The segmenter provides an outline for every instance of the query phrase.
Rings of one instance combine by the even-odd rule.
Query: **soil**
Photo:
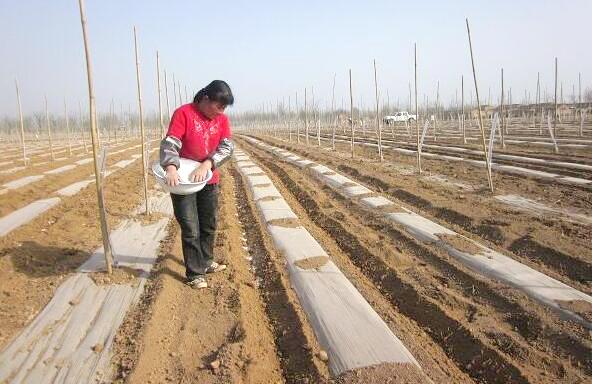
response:
[[[460,251],[468,254],[473,255],[477,254],[483,251],[482,249],[466,238],[462,236],[456,235],[443,234],[439,234],[438,237],[440,241]]]
[[[138,306],[129,313],[116,339],[116,355],[115,362],[118,374],[117,382],[142,383],[176,382],[181,383],[232,383],[282,382],[281,369],[276,350],[271,326],[256,288],[255,280],[241,240],[242,230],[238,221],[234,187],[228,171],[223,170],[221,179],[220,218],[214,253],[217,261],[227,263],[227,271],[208,275],[208,288],[200,290],[193,289],[185,284],[180,235],[177,224],[173,222],[169,228],[169,237],[161,248],[160,257]]]
[[[125,285],[129,285],[137,283],[136,278],[141,275],[141,272],[127,267],[114,267],[111,275],[106,272],[97,272],[89,273],[88,276],[98,285],[111,285],[116,284]]]
[[[383,383],[388,384],[416,384],[428,382],[424,373],[416,366],[412,364],[380,364],[380,365],[364,368],[347,372],[336,380],[336,383],[341,384]]]
[[[475,274],[436,246],[415,241],[401,226],[385,218],[387,212],[400,212],[402,205],[460,233],[532,266],[582,290],[591,290],[590,230],[581,225],[519,214],[488,197],[484,190],[464,191],[461,199],[456,188],[401,173],[405,165],[413,166],[413,160],[387,153],[382,164],[371,149],[355,147],[358,158],[351,160],[348,145],[336,145],[342,152],[324,151],[265,137],[265,141],[334,169],[396,203],[382,211],[367,210],[358,199],[347,199],[316,179],[310,171],[299,168],[237,137],[237,142],[267,175],[299,219],[273,222],[288,227],[297,223],[307,229],[356,288],[419,362],[422,371],[410,364],[383,364],[351,371],[333,378],[328,370],[328,355],[319,343],[291,286],[284,256],[275,249],[246,181],[231,162],[222,167],[218,227],[214,251],[216,261],[229,265],[225,271],[207,275],[208,288],[197,290],[186,285],[179,227],[172,219],[139,303],[127,315],[115,338],[113,365],[117,383],[425,383],[582,383],[592,380],[592,333],[578,324],[562,320],[559,315],[526,297],[523,293]],[[94,188],[86,188],[0,241],[0,341],[3,345],[27,324],[52,296],[56,287],[100,245]],[[110,229],[130,216],[141,201],[143,188],[139,161],[109,177],[105,190]],[[592,208],[581,189],[539,184],[533,180],[496,175],[496,182],[505,192],[539,197],[548,204],[561,197],[561,204]],[[482,183],[475,171],[426,159],[425,168],[472,185]],[[466,251],[474,251],[474,244],[459,236],[440,236],[440,240]],[[317,269],[329,261],[327,255],[297,261],[298,268]],[[92,278],[103,283],[126,282],[131,271],[116,269],[115,281],[98,272]],[[591,308],[581,301],[558,303],[588,317]],[[155,213],[149,217],[140,216],[147,224],[163,217]]]
[[[304,259],[299,260],[294,263],[296,266],[304,270],[311,270],[313,269],[317,270],[321,268],[322,266],[326,265],[329,260],[330,259],[326,256],[318,256],[314,257],[311,257]]]
[[[296,228],[301,226],[301,225],[297,219],[290,219],[283,218],[279,219],[273,219],[267,222],[269,226],[270,225],[279,226],[289,228]]]
[[[337,151],[321,150],[312,146],[298,145],[274,138],[265,137],[265,141],[316,162],[328,166],[396,202],[471,239],[477,240],[493,249],[513,257],[522,262],[588,294],[592,294],[592,233],[590,226],[562,220],[558,217],[541,217],[524,212],[517,211],[491,197],[491,193],[485,187],[482,171],[463,164],[441,160],[422,159],[424,175],[439,174],[451,180],[478,187],[471,191],[464,190],[460,194],[457,187],[426,180],[415,173],[401,172],[402,168],[414,168],[416,158],[400,155],[392,151],[385,150],[383,163],[378,158],[376,148],[356,146],[356,158],[352,159],[349,144],[336,143]],[[549,183],[523,176],[493,173],[497,194],[517,194],[553,207],[573,208],[584,214],[592,215],[592,200],[589,190],[555,183]]]
[[[353,200],[348,200],[296,166],[282,162],[278,158],[243,140],[237,140],[243,149],[263,168],[297,215],[300,221],[332,256],[333,260],[391,327],[418,360],[424,371],[435,382],[531,382],[538,383],[577,382],[592,375],[592,362],[588,359],[592,349],[592,335],[583,327],[563,320],[555,313],[526,297],[522,292],[478,276],[450,257],[441,249],[418,242],[397,225],[385,219],[383,213],[373,214]],[[351,165],[351,159],[341,161],[334,153],[326,154],[332,161],[325,161],[323,151],[315,150],[312,159],[339,170],[345,164]],[[380,192],[393,199],[388,192],[399,185],[390,179],[382,180]],[[312,151],[282,143],[282,147],[306,157]],[[365,183],[368,179],[354,177],[355,181]],[[278,145],[279,141],[265,138],[269,143]],[[454,244],[464,249],[468,244]],[[456,243],[458,239],[445,239]],[[450,227],[448,222],[437,220]]]
[[[0,238],[0,324],[0,349],[28,324],[53,296],[55,290],[66,277],[77,269],[102,243],[97,209],[96,190],[93,184],[71,197],[63,197],[61,203],[36,218],[29,223],[14,230],[7,236]],[[142,185],[139,161],[117,172],[105,179],[104,192],[109,229],[114,229],[135,210],[142,200]],[[4,207],[6,194],[0,201],[0,205]],[[154,185],[150,177],[149,187]]]
[[[586,301],[582,300],[570,300],[566,301],[557,301],[558,305],[562,308],[575,312],[587,321],[592,323],[592,304]]]

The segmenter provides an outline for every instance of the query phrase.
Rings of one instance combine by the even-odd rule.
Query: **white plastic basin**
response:
[[[164,190],[170,193],[182,195],[192,194],[199,191],[204,188],[208,181],[212,178],[213,174],[211,170],[209,170],[204,181],[196,183],[189,181],[189,176],[200,164],[199,162],[184,158],[180,158],[180,166],[177,171],[180,179],[179,185],[170,187],[166,182],[166,172],[161,166],[159,161],[155,161],[152,165],[152,172],[158,182]]]

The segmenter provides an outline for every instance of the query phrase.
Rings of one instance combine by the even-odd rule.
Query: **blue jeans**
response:
[[[191,280],[201,275],[205,275],[205,269],[213,263],[213,252],[217,219],[218,194],[219,190],[218,184],[211,184],[204,187],[201,191],[188,195],[181,195],[171,194],[175,217],[181,227],[182,248],[187,279]]]

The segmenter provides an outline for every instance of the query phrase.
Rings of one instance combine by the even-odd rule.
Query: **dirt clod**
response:
[[[214,370],[216,370],[220,368],[220,364],[221,364],[219,360],[217,359],[215,360],[210,363],[210,367]]]
[[[330,260],[327,256],[314,256],[316,257],[311,257],[299,260],[294,263],[296,266],[302,269],[307,270],[315,269],[316,270],[320,269],[323,266]]]
[[[562,308],[573,312],[577,314],[587,321],[592,323],[592,304],[586,301],[582,300],[563,300],[556,303]]]
[[[462,236],[457,235],[443,234],[437,234],[441,242],[450,246],[462,252],[467,253],[473,255],[483,251],[482,249],[466,238]]]
[[[290,228],[296,228],[301,226],[300,222],[296,219],[280,218],[282,219],[274,219],[267,222],[269,226],[270,225],[285,227]]]

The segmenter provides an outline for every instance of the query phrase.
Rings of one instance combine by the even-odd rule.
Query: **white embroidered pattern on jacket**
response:
[[[212,122],[212,124],[208,124],[207,128],[205,130],[201,121],[195,118],[193,120],[194,124],[194,128],[196,132],[201,132],[203,136],[204,145],[205,153],[210,155],[211,149],[209,148],[210,136],[215,135],[218,130],[218,122]]]

